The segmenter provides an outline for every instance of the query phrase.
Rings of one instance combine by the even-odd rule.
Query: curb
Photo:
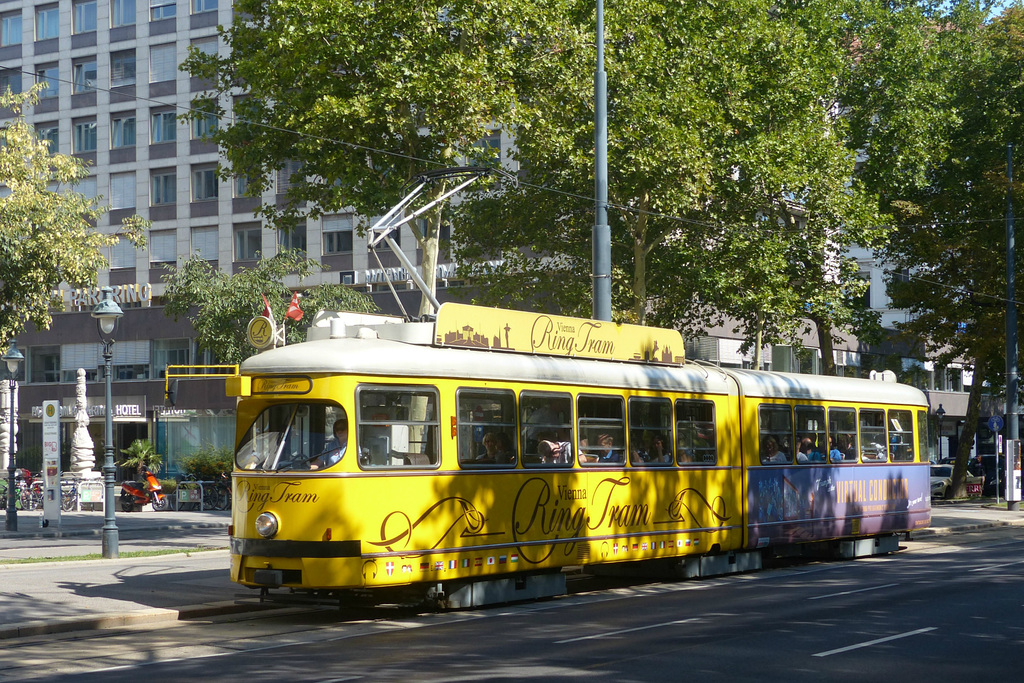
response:
[[[102,526],[94,528],[80,528],[64,530],[56,529],[52,530],[28,532],[0,532],[0,539],[18,539],[22,540],[62,538],[80,536],[101,536],[103,532]],[[227,522],[204,522],[200,523],[170,524],[137,527],[118,527],[119,534],[139,532],[162,531],[177,531],[199,529],[226,529],[231,525]]]
[[[31,621],[0,628],[0,641],[17,638],[36,637],[45,635],[143,625],[147,625],[225,615],[277,609],[281,607],[261,603],[257,601],[229,601],[194,605],[171,609],[153,608],[121,613],[111,613],[82,617],[68,617],[45,621]]]
[[[959,534],[994,528],[1011,527],[1024,526],[1024,519],[1011,521],[1001,520],[974,523],[948,527],[929,527],[922,529],[915,530],[910,533],[910,541],[920,537],[935,536],[942,536]]]

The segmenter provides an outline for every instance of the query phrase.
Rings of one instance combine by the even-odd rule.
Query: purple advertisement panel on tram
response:
[[[766,467],[753,467],[748,470],[748,548],[764,547],[771,544],[807,542],[817,540],[911,530],[927,526],[930,522],[929,469],[927,464],[908,463],[901,465]]]

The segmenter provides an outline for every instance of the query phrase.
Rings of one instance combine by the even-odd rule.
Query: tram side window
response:
[[[717,461],[717,438],[714,403],[710,401],[700,401],[679,399],[675,402],[677,445],[676,455],[678,464],[716,465]]]
[[[396,467],[433,468],[439,464],[439,446],[438,397],[436,389],[417,387],[380,387],[362,386],[357,391],[357,440],[360,466],[367,468],[387,468]]]
[[[625,463],[625,413],[623,397],[579,395],[577,402],[580,463],[596,465],[613,465]]]
[[[572,398],[570,394],[531,392],[521,392],[520,397],[520,420],[522,440],[522,458],[524,466],[535,467],[565,467],[573,464]]]
[[[830,462],[857,462],[857,411],[852,408],[828,408],[828,426],[829,458]]]
[[[796,457],[798,463],[825,463],[827,450],[826,434],[825,411],[823,407],[811,406],[796,406],[795,412],[797,448]]]
[[[630,460],[634,466],[659,465],[671,465],[673,460],[672,417],[672,405],[669,399],[633,397],[628,401],[629,417],[629,438]]]
[[[515,410],[515,397],[513,391],[480,390],[460,389],[457,394],[458,416],[458,455],[460,464],[465,467],[514,467],[517,461]]]
[[[893,462],[909,462],[914,460],[913,445],[913,422],[910,410],[888,410],[889,446],[890,457]]]
[[[792,409],[788,406],[761,404],[759,408],[759,426],[760,460],[762,464],[790,464],[793,460],[792,438],[793,426]]]
[[[922,461],[928,460],[929,444],[930,443],[929,434],[927,412],[922,410],[917,412],[917,438],[918,452]]]
[[[885,418],[884,410],[870,409],[861,409],[859,422],[860,426],[860,434],[862,449],[861,455],[864,462],[884,462],[888,460]]]

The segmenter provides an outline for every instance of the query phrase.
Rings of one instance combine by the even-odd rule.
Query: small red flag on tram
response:
[[[299,322],[303,316],[303,312],[300,307],[299,302],[299,292],[294,292],[285,316]]]

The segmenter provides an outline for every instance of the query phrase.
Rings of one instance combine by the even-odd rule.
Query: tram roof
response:
[[[763,372],[720,368],[692,363],[676,366],[629,362],[604,361],[415,344],[387,339],[349,337],[316,340],[270,350],[247,359],[241,366],[241,373],[248,375],[277,374],[355,375],[420,379],[441,378],[490,381],[512,381],[626,389],[704,393],[798,400],[839,400],[863,403],[892,403],[923,406],[928,404],[924,393],[910,386],[891,382],[804,374]]]

